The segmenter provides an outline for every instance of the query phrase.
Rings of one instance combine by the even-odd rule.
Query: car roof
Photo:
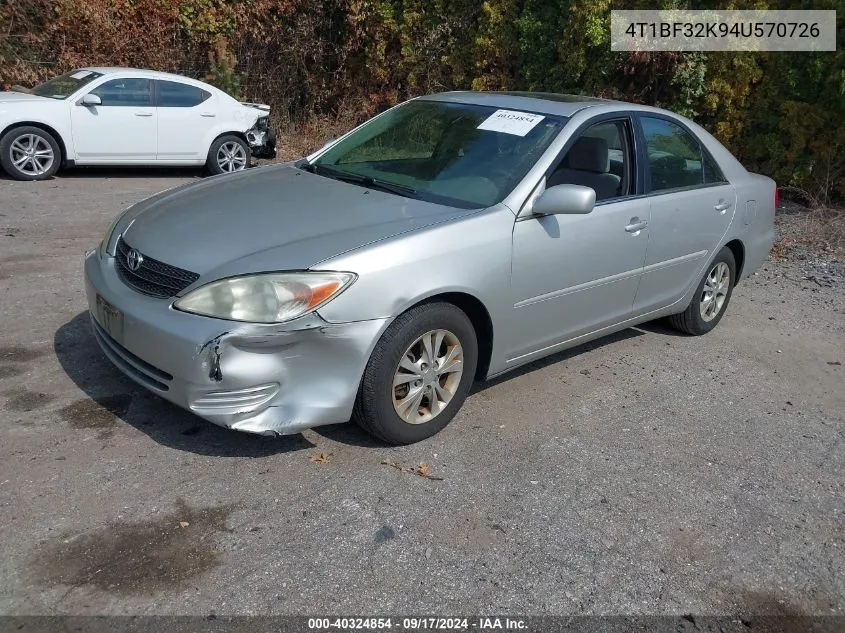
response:
[[[424,96],[420,99],[461,103],[466,103],[508,109],[522,110],[544,114],[569,117],[579,111],[589,107],[601,105],[617,105],[621,108],[628,107],[632,104],[623,102],[582,95],[536,92],[506,91],[452,91]]]
[[[142,69],[129,67],[86,67],[80,69],[99,73],[103,75],[107,75],[129,73],[144,77],[188,81],[208,85],[202,81],[181,75],[146,69]]]

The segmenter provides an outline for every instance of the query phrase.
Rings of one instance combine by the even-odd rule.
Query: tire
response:
[[[251,160],[251,154],[250,149],[246,141],[234,135],[224,135],[215,140],[210,148],[206,164],[207,171],[214,175],[244,170],[250,166]],[[235,156],[226,155],[227,150]]]
[[[690,335],[703,335],[714,329],[724,315],[731,297],[736,277],[736,262],[732,252],[728,247],[723,247],[707,267],[690,304],[684,312],[669,317],[669,322],[675,328]],[[717,289],[715,293],[708,289],[713,287]]]
[[[361,427],[387,443],[396,445],[414,443],[431,437],[447,426],[464,402],[473,383],[478,357],[476,333],[470,320],[463,311],[450,303],[430,303],[420,305],[399,316],[386,330],[377,344],[365,369],[353,412],[353,418]],[[441,373],[434,362],[423,364],[432,357],[426,354],[423,338],[427,338],[433,349],[439,343],[432,359],[447,367],[447,371]],[[458,351],[462,353],[462,362],[455,364]],[[394,388],[394,377],[400,377],[401,383]],[[417,376],[418,380],[411,380],[409,376]],[[432,411],[432,404],[440,411]],[[454,370],[460,365],[460,373]],[[400,417],[400,408],[405,417]]]
[[[5,172],[13,179],[24,181],[46,180],[53,177],[61,165],[63,157],[60,145],[50,133],[40,128],[31,126],[20,126],[8,131],[0,140],[0,164]]]

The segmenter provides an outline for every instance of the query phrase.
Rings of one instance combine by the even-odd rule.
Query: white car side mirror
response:
[[[84,95],[78,103],[78,105],[85,106],[97,106],[102,105],[101,98],[94,94],[90,93],[85,95]]]

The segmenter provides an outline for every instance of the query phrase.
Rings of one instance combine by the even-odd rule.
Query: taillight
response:
[[[775,186],[774,197],[774,206],[775,210],[777,210],[779,206],[779,188]]]

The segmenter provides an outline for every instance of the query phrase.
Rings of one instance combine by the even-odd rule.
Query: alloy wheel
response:
[[[730,287],[730,267],[724,262],[718,262],[711,270],[708,274],[705,280],[700,302],[700,312],[702,319],[706,322],[712,321],[720,312],[725,303],[726,298]]]
[[[393,382],[393,402],[394,410],[401,419],[410,424],[420,424],[430,421],[443,411],[455,395],[461,382],[464,355],[463,348],[457,336],[448,330],[436,329],[427,332],[418,338],[408,347],[395,371]]]
[[[247,164],[247,158],[246,151],[243,146],[233,140],[222,144],[218,149],[216,159],[218,165],[223,172],[231,172],[243,170]]]
[[[55,155],[52,147],[46,139],[36,134],[29,133],[21,135],[13,140],[10,146],[10,151],[12,164],[21,172],[29,176],[40,176],[49,171],[55,160]]]

